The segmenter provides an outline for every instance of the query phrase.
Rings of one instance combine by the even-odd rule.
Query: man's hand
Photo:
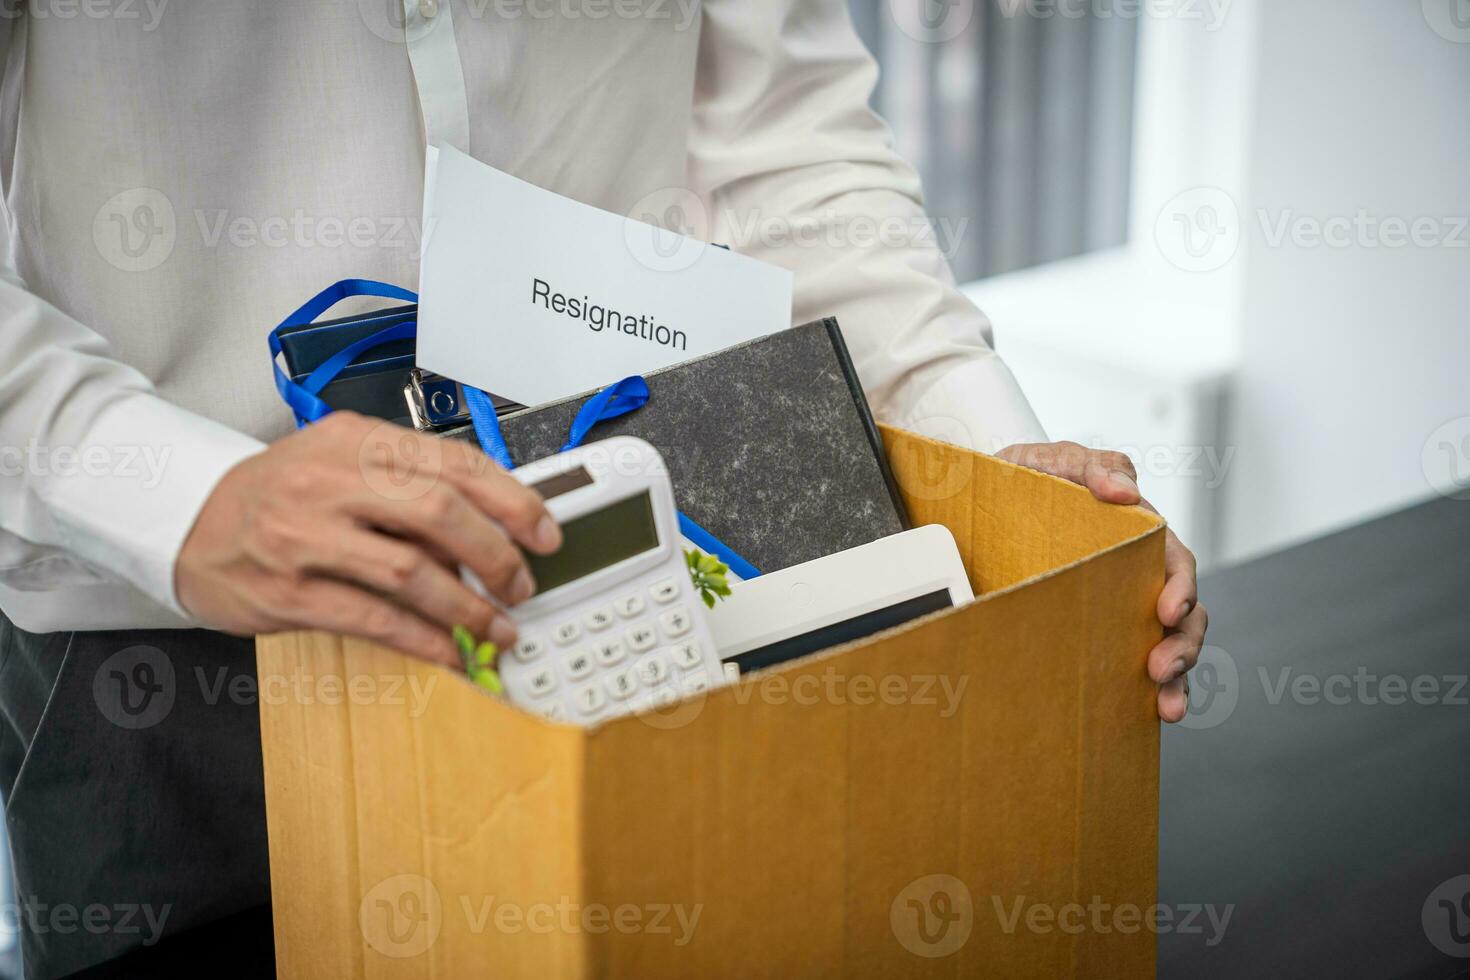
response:
[[[1157,604],[1157,614],[1166,631],[1165,638],[1150,653],[1147,666],[1150,677],[1159,684],[1158,713],[1165,722],[1181,721],[1188,709],[1188,691],[1185,673],[1195,665],[1200,653],[1209,618],[1203,606],[1198,603],[1195,558],[1171,530],[1165,531],[1165,583]],[[1120,453],[1090,450],[1074,442],[1012,445],[996,454],[999,458],[1086,486],[1100,501],[1126,505],[1139,504],[1153,511],[1152,506],[1142,499],[1136,481],[1136,470],[1127,456]]]
[[[429,660],[455,665],[459,658],[449,630],[458,623],[504,647],[515,641],[515,626],[503,612],[461,582],[457,566],[469,567],[502,604],[513,605],[533,595],[536,586],[517,544],[539,555],[559,549],[563,536],[538,495],[505,473],[470,443],[436,438],[340,411],[280,441],[229,470],[208,498],[174,566],[177,595],[184,608],[210,628],[246,635],[296,629],[321,629],[366,638]]]

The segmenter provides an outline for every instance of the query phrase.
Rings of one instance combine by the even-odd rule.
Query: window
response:
[[[919,169],[939,239],[962,282],[1056,260],[1125,242],[1128,218],[1134,77],[1139,19],[1112,14],[1110,4],[1071,4],[1040,0],[848,0],[860,34],[879,62],[882,73],[872,101],[894,130],[898,151]],[[951,30],[927,31],[923,26],[941,23],[963,27],[953,38],[938,40]]]

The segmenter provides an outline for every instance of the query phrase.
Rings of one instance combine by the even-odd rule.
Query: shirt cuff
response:
[[[940,374],[901,416],[897,425],[913,432],[976,451],[993,454],[1008,446],[1021,443],[1045,443],[1049,438],[1009,369],[997,355],[988,351],[985,356],[964,360]]]
[[[176,558],[205,501],[228,469],[265,448],[262,442],[150,394],[136,394],[114,401],[97,414],[84,439],[73,450],[70,466],[52,447],[45,498],[67,551],[127,582],[178,615],[193,620],[179,602],[173,585]]]

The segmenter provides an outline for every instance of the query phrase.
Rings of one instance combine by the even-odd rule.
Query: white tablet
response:
[[[974,597],[952,533],[943,525],[928,525],[886,537],[868,544],[745,581],[731,582],[731,594],[708,613],[709,624],[727,674],[745,673],[864,637],[935,611],[971,602]]]

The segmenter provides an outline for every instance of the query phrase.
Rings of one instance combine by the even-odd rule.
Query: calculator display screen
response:
[[[657,547],[659,542],[650,494],[646,491],[562,523],[564,543],[559,551],[549,556],[525,555],[537,583],[539,595]]]

